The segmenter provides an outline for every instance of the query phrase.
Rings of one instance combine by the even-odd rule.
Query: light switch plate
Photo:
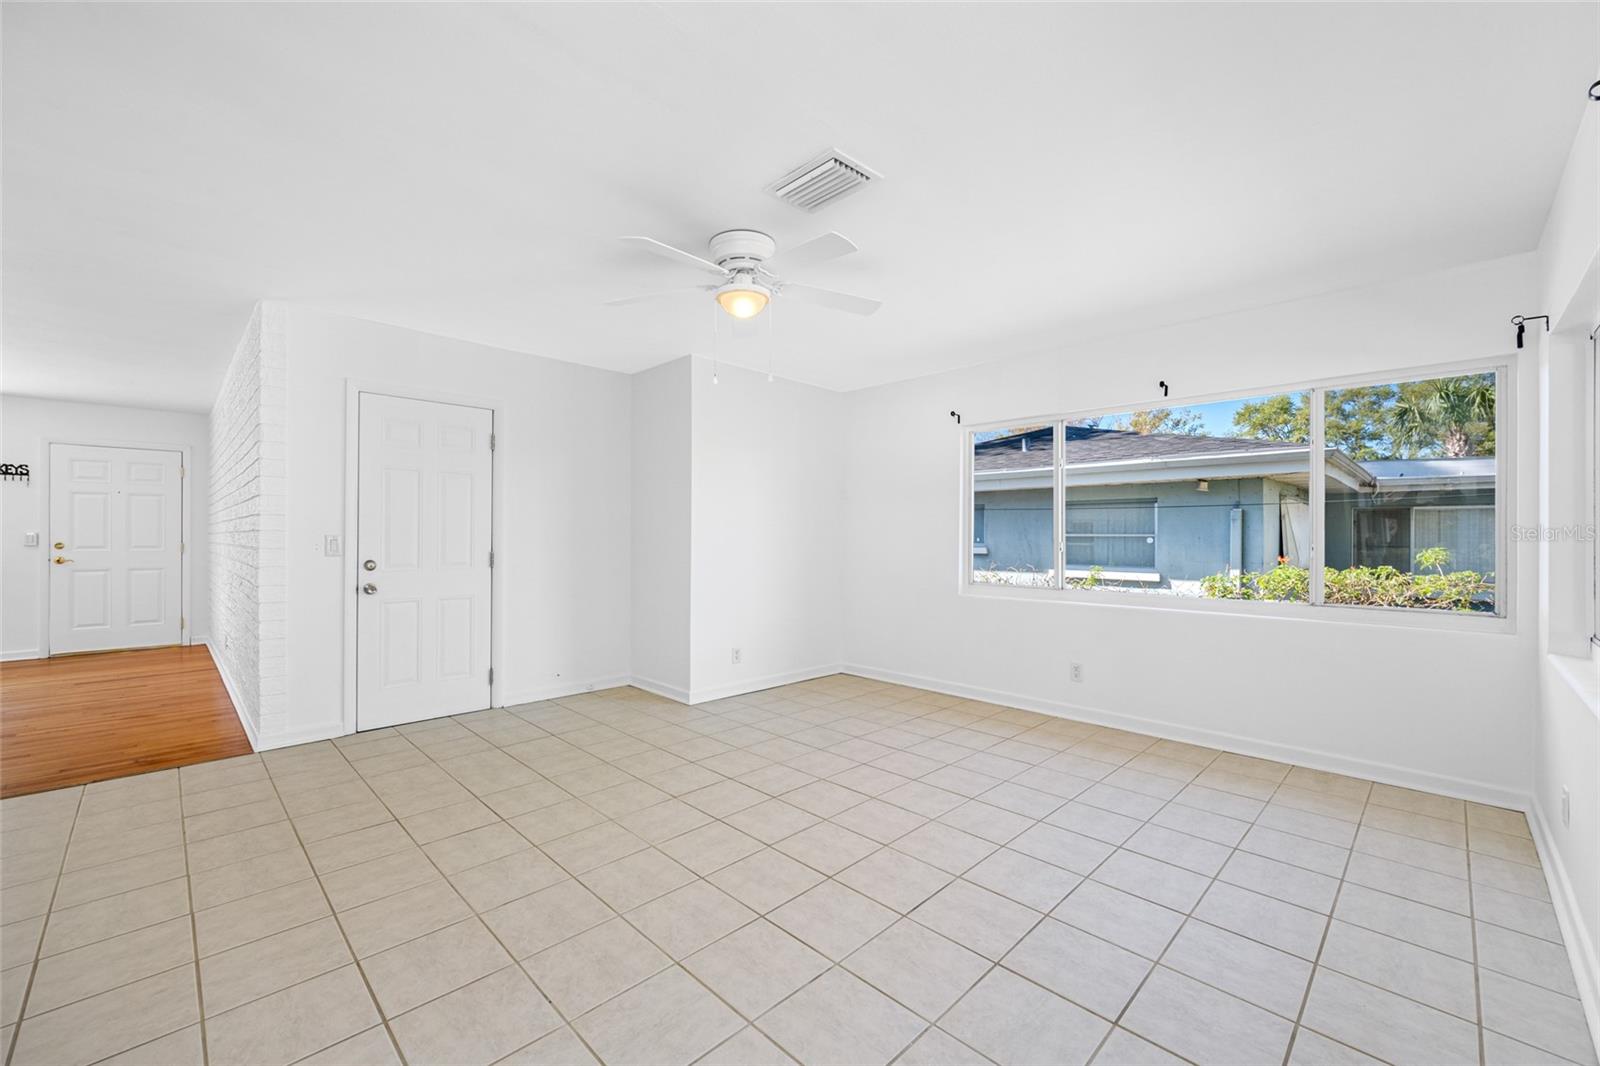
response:
[[[325,535],[324,542],[324,555],[332,557],[336,557],[342,555],[341,537],[337,535]]]
[[[26,547],[37,547],[40,542],[40,534],[37,532],[24,532],[23,545]]]

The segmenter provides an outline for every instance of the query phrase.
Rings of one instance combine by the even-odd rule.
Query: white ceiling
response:
[[[4,387],[6,391],[165,407],[207,408],[253,300],[270,297],[552,357],[631,372],[713,344],[709,299],[603,310],[602,299],[700,281],[695,272],[627,250],[610,238],[643,233],[699,251],[714,230],[753,226],[788,244],[837,228],[863,250],[796,279],[882,297],[887,305],[870,320],[789,304],[775,318],[779,373],[844,390],[990,360],[1108,329],[1211,313],[1533,248],[1597,66],[1597,4],[1247,5],[107,5],[5,4],[3,18]],[[828,145],[881,170],[886,180],[810,217],[775,201],[762,188]],[[763,341],[744,338],[722,353],[728,361],[764,365]]]

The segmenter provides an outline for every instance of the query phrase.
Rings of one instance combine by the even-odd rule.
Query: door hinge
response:
[[[494,451],[496,447],[496,436],[492,431],[489,437],[489,447],[491,451]]]
[[[494,551],[490,550],[488,554],[488,565],[491,569],[494,567],[495,557]]]
[[[186,629],[186,618],[182,615],[180,615],[180,630]]]
[[[180,465],[180,478],[186,478],[186,467]]]
[[[488,680],[491,685],[493,684],[494,675],[494,671],[492,665],[488,671]]]
[[[180,555],[185,554],[186,552],[186,543],[180,543]]]

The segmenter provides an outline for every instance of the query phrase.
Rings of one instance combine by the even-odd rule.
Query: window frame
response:
[[[1118,609],[1179,611],[1323,621],[1327,622],[1509,634],[1517,632],[1517,608],[1513,596],[1518,561],[1508,533],[1516,491],[1516,357],[1507,355],[1328,377],[1271,386],[1121,402],[1061,412],[1006,417],[955,426],[960,451],[958,513],[960,553],[956,592],[965,596],[1084,604]],[[1067,424],[1152,406],[1176,407],[1283,394],[1309,394],[1308,492],[1311,516],[1309,602],[1213,599],[1154,595],[1125,590],[1071,587],[1065,583],[1064,466],[1055,452],[1053,487],[1054,582],[1051,586],[1026,586],[974,581],[972,570],[972,511],[975,504],[973,446],[977,434],[1022,425],[1053,424],[1056,442],[1063,441]],[[1496,384],[1495,439],[1495,610],[1493,614],[1324,602],[1323,557],[1326,532],[1325,465],[1310,460],[1325,453],[1326,391],[1493,372]]]

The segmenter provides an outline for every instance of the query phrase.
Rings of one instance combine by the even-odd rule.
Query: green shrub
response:
[[[1440,547],[1425,549],[1417,554],[1418,573],[1406,573],[1389,566],[1324,569],[1324,602],[1331,604],[1425,608],[1462,611],[1481,610],[1488,606],[1484,596],[1494,590],[1492,578],[1474,571],[1448,571],[1450,552]],[[1268,572],[1216,573],[1201,580],[1202,593],[1208,598],[1306,602],[1309,598],[1309,570],[1280,563]]]

